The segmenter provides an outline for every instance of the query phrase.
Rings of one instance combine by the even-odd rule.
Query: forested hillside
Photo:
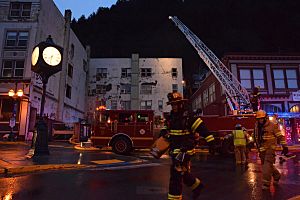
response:
[[[97,12],[87,17],[83,16],[77,20],[72,20],[72,27],[75,32],[83,44],[91,46],[92,57],[130,57],[132,53],[139,53],[141,57],[183,57],[184,77],[189,79],[201,64],[201,60],[194,49],[188,42],[183,35],[168,18],[169,15],[175,15],[197,35],[220,58],[227,52],[269,52],[284,53],[291,52],[295,53],[300,52],[300,1],[294,0],[119,0],[116,5],[109,8],[99,8]]]

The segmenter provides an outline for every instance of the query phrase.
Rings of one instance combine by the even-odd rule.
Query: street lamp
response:
[[[11,131],[8,138],[9,141],[13,141],[15,140],[13,132],[13,130],[16,124],[16,120],[17,104],[17,98],[21,98],[23,95],[23,90],[21,89],[17,90],[17,92],[15,92],[16,88],[15,90],[11,89],[8,92],[8,96],[12,98],[13,100],[13,106],[12,117],[10,118],[9,125],[11,127]],[[17,85],[16,86],[17,88]]]
[[[37,133],[36,141],[35,146],[34,155],[49,155],[48,144],[48,129],[46,124],[44,120],[43,121],[44,110],[46,91],[46,86],[48,82],[49,77],[58,72],[62,70],[63,48],[55,44],[52,39],[50,34],[46,40],[46,41],[40,43],[33,48],[31,63],[31,70],[39,75],[42,81],[43,85],[41,103],[40,116],[36,125]]]

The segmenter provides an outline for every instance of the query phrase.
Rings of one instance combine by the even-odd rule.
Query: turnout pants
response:
[[[245,164],[246,162],[246,146],[244,145],[239,145],[235,146],[235,154],[236,164]]]
[[[271,149],[268,149],[265,151],[260,152],[260,158],[262,163],[262,167],[263,179],[262,181],[264,186],[270,186],[272,176],[274,180],[278,181],[280,178],[280,173],[276,168],[274,165],[275,161],[275,150]]]
[[[170,168],[170,176],[169,189],[168,200],[181,200],[182,198],[182,190],[183,184],[184,184],[189,187],[193,190],[200,184],[200,180],[194,177],[190,172],[190,165],[191,161],[190,160],[190,156],[187,155],[183,162],[179,163],[176,159],[175,161],[175,156],[172,156],[172,164]]]

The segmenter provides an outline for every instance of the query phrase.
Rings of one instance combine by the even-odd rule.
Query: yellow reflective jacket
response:
[[[246,135],[244,131],[242,130],[233,130],[234,145],[237,146],[246,146]]]

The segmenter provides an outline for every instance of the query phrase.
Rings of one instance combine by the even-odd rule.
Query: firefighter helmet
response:
[[[188,99],[183,99],[182,95],[178,92],[174,92],[172,93],[168,93],[167,97],[168,99],[167,105],[171,104],[172,103],[185,101]]]
[[[240,124],[236,124],[235,127],[236,129],[240,129],[241,130],[242,129],[242,125]]]
[[[267,117],[267,115],[265,111],[263,110],[258,110],[256,113],[256,119],[265,118]]]

